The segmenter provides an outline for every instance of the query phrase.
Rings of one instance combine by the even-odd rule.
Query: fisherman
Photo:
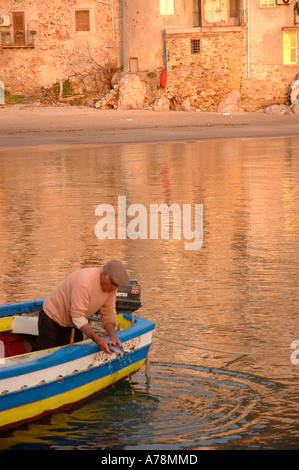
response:
[[[107,344],[122,344],[116,335],[116,291],[118,286],[126,286],[130,281],[126,270],[121,261],[111,260],[101,267],[82,268],[72,273],[64,279],[44,301],[39,313],[38,330],[38,345],[40,349],[45,349],[70,344],[71,334],[74,327],[74,342],[83,341],[83,334],[92,339],[105,353],[111,353]],[[101,323],[106,335],[110,337],[110,341],[94,332],[87,319],[100,310]]]

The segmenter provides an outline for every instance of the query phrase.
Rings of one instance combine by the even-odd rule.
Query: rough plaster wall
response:
[[[160,0],[121,0],[122,8],[122,25],[123,47],[123,63],[125,72],[130,71],[129,64],[130,57],[137,57],[138,61],[138,69],[141,71],[158,69],[165,66],[165,40],[164,29],[168,27],[177,26],[193,25],[193,3],[188,0],[178,0],[175,4],[175,15],[166,16],[160,15]]]
[[[123,2],[123,21],[122,25],[123,39],[123,63],[125,72],[130,71],[130,58],[137,58],[138,64],[138,70],[148,70],[162,67],[163,63],[163,49],[162,26],[160,14],[159,0],[154,0],[145,2],[144,0],[130,0]]]
[[[115,9],[115,48],[107,48],[107,44],[112,45],[112,20],[110,8],[93,0],[35,0],[28,1],[16,0],[2,0],[4,4],[0,11],[25,11],[26,30],[34,20],[37,25],[37,32],[35,36],[35,47],[31,49],[18,48],[10,49],[3,49],[0,55],[0,66],[1,78],[4,82],[7,89],[14,92],[30,93],[42,87],[48,87],[60,79],[64,80],[77,72],[75,65],[77,61],[78,50],[87,50],[99,57],[101,53],[105,59],[114,57],[118,58],[119,29],[117,24],[118,18],[118,8]],[[90,32],[75,32],[75,8],[90,9]]]

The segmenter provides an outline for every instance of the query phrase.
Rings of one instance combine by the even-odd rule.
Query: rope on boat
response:
[[[231,354],[238,355],[238,357],[230,361],[223,366],[223,368],[226,367],[232,363],[242,359],[242,358],[250,355],[250,353],[247,353],[235,351],[231,351],[215,349],[198,346],[190,344],[188,344],[174,340],[161,337],[157,335],[154,335],[155,338],[168,342],[173,342],[171,343],[179,344],[186,347],[194,348],[213,352],[217,352],[227,354]]]

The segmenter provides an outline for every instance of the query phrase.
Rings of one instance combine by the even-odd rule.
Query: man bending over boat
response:
[[[114,344],[121,344],[115,333],[117,324],[116,317],[116,291],[118,286],[126,286],[129,282],[129,277],[123,264],[116,260],[111,260],[103,266],[79,269],[65,278],[45,300],[39,314],[38,330],[39,328],[38,346],[43,349],[65,345],[70,343],[72,329],[75,329],[74,342],[82,341],[84,334],[95,342],[105,353],[110,353],[108,343]],[[88,319],[100,310],[101,325],[110,338],[110,341],[96,334],[89,324]]]

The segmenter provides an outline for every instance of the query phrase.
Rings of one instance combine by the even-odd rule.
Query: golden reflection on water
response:
[[[222,366],[235,356],[210,351],[210,349],[247,352],[251,355],[237,363],[240,368],[273,377],[290,377],[299,373],[290,361],[290,343],[299,338],[298,317],[298,219],[299,138],[279,139],[246,139],[189,143],[34,149],[0,151],[0,302],[5,303],[44,297],[70,272],[81,267],[96,265],[112,258],[122,259],[126,264],[131,276],[137,278],[142,287],[142,315],[155,321],[157,336],[178,341],[186,346],[154,338],[151,355],[153,361]],[[199,250],[185,251],[184,240],[96,239],[95,228],[98,219],[95,215],[96,206],[105,203],[117,208],[118,196],[126,196],[127,206],[137,203],[149,208],[151,204],[203,204],[203,247]],[[206,349],[187,348],[189,343]]]

